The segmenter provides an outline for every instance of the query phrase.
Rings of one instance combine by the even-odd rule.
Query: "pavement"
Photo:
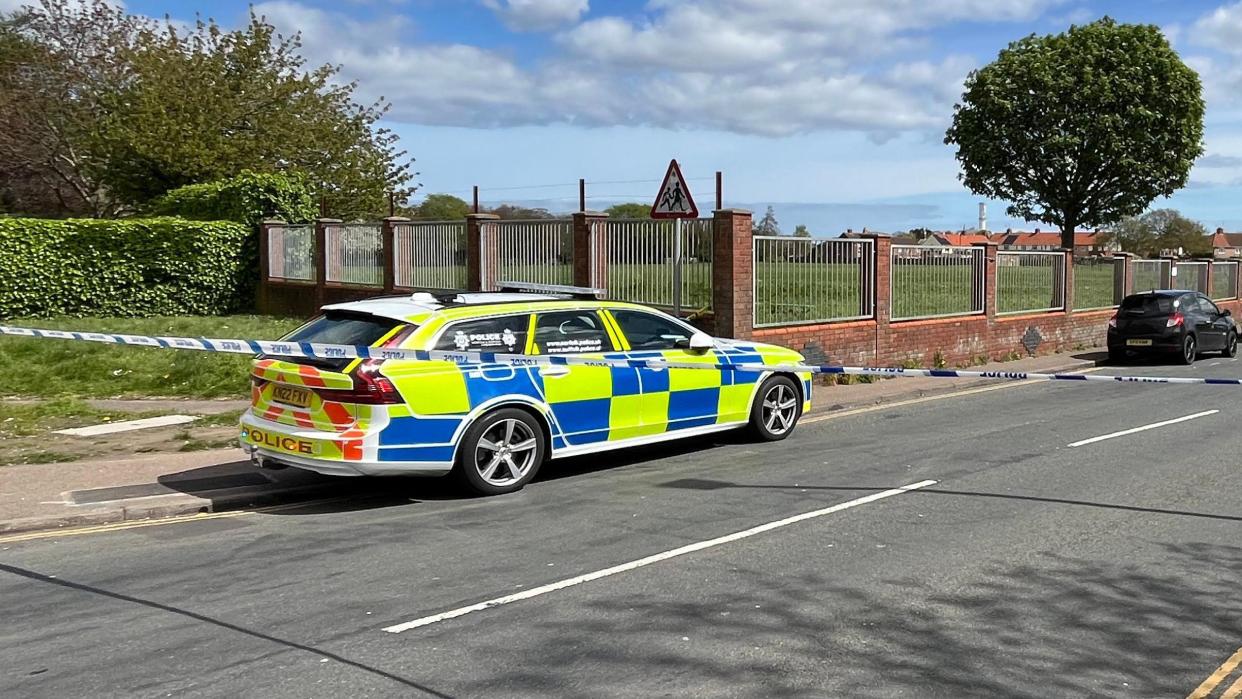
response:
[[[522,492],[494,498],[464,498],[440,481],[377,479],[369,490],[302,504],[55,532],[0,535],[0,696],[43,697],[627,696],[794,697],[1226,697],[1242,691],[1242,598],[1242,509],[1235,431],[1242,395],[1236,387],[1060,382],[1013,384],[808,416],[787,441],[760,444],[729,434],[555,462]],[[1193,366],[1103,367],[1101,373],[1237,377],[1242,361],[1207,357]]]
[[[269,471],[252,467],[239,449],[223,449],[179,454],[140,455],[128,458],[0,467],[0,534],[215,512],[347,494],[370,488],[372,484],[327,477],[296,469]],[[902,378],[881,380],[875,383],[817,387],[814,413],[942,394],[996,381],[971,379]],[[164,410],[202,415],[246,408],[245,401],[93,400],[89,403],[102,409],[145,411]],[[1066,371],[1094,366],[1107,355],[1091,352],[1042,356],[981,366],[980,370],[1039,372]]]

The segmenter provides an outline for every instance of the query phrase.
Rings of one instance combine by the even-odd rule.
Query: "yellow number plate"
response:
[[[1125,343],[1129,346],[1152,346],[1152,340],[1148,339],[1130,339]]]
[[[311,398],[312,394],[309,390],[297,387],[285,385],[276,385],[273,390],[272,398],[276,401],[286,404],[302,408],[309,408],[311,404]]]

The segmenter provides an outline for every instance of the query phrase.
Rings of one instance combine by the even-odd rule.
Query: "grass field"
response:
[[[0,376],[6,377],[0,393],[9,396],[33,397],[124,398],[171,397],[200,398],[239,397],[247,396],[250,355],[240,355],[130,347],[78,341],[35,339],[0,336]],[[302,323],[296,319],[237,315],[218,317],[196,317],[9,319],[6,323],[16,326],[91,331],[124,334],[259,339],[277,339]]]
[[[1114,305],[1114,289],[1115,265],[1111,260],[1106,263],[1096,264],[1076,263],[1074,267],[1074,309],[1104,308]]]

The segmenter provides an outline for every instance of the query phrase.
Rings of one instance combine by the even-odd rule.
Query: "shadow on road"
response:
[[[446,698],[450,696],[409,679],[316,647],[282,638],[177,607],[47,575],[10,565],[0,563],[0,571],[41,583],[65,588],[125,602],[176,615],[195,621],[204,623],[291,649],[314,654],[321,658],[329,658],[345,665],[391,681],[410,689],[418,690],[428,695]]]

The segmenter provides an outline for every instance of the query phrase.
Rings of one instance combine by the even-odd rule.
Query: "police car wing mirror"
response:
[[[706,333],[696,332],[687,340],[687,348],[691,351],[703,352],[714,348],[715,343],[712,337]]]

